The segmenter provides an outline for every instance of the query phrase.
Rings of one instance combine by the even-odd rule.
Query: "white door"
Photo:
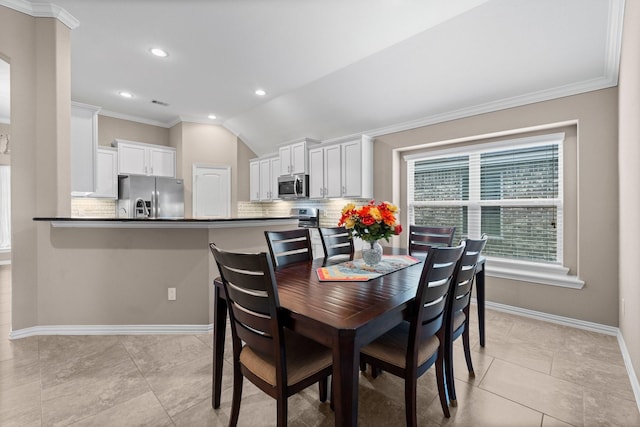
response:
[[[193,165],[193,218],[222,218],[230,216],[230,167],[226,166]]]

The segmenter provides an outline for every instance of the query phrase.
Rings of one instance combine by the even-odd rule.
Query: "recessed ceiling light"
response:
[[[149,50],[154,55],[160,57],[167,57],[168,55],[168,53],[162,49],[158,48],[153,48]]]
[[[209,117],[208,118],[213,120],[216,119],[216,116],[212,114],[211,114],[207,116]]]
[[[265,96],[266,94],[266,92],[262,89],[258,89],[254,91],[257,96]]]
[[[121,91],[120,90],[119,95],[125,98],[131,98],[134,96],[129,92],[125,91]]]

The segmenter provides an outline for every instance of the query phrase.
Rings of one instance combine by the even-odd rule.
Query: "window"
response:
[[[537,263],[562,264],[562,145],[564,134],[547,135],[432,152],[420,155],[408,156],[408,215],[411,224],[436,226],[456,226],[456,239],[467,236],[475,239],[486,233],[489,238],[483,253],[488,257]]]

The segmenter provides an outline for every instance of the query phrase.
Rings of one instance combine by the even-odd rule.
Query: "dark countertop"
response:
[[[285,217],[244,217],[211,219],[199,218],[111,218],[83,217],[34,217],[33,221],[43,221],[50,222],[53,227],[65,227],[70,228],[74,227],[91,228],[223,228],[239,226],[257,226],[278,223],[287,224],[285,223],[297,224],[297,217],[287,216]]]

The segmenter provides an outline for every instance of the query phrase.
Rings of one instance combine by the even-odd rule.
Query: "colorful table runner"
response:
[[[420,260],[406,255],[384,255],[381,262],[375,266],[370,266],[364,263],[363,259],[358,259],[316,269],[319,281],[368,281],[392,272],[402,269],[420,262]]]

